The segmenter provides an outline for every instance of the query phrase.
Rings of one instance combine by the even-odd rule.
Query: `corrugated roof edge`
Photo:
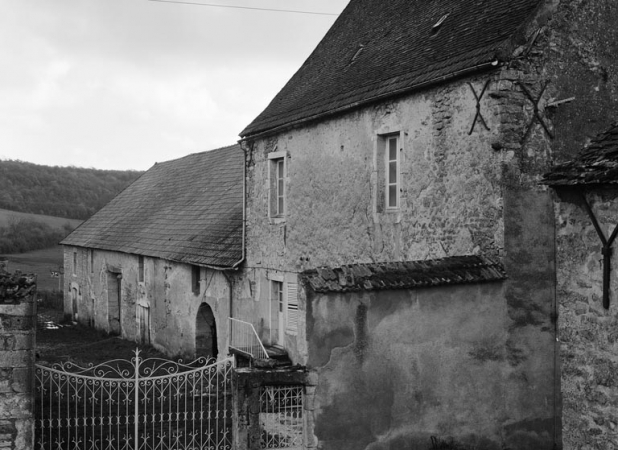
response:
[[[505,268],[501,262],[485,256],[468,255],[429,260],[401,262],[367,263],[347,265],[336,268],[322,267],[300,273],[300,280],[309,288],[318,293],[400,289],[412,289],[462,284],[490,282],[503,280],[507,278]]]

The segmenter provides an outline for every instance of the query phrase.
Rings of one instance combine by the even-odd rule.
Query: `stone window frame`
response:
[[[287,206],[287,187],[288,157],[287,152],[283,151],[276,151],[268,154],[268,184],[269,188],[268,197],[268,214],[272,223],[280,223],[284,222],[288,210]],[[279,169],[282,172],[279,178]],[[280,210],[280,199],[282,204]]]
[[[401,211],[404,196],[403,183],[403,175],[405,175],[403,168],[405,152],[404,143],[405,132],[401,126],[397,126],[383,127],[375,132],[374,147],[374,173],[373,182],[375,195],[373,200],[374,206],[374,213],[380,214],[385,213],[397,213]],[[387,170],[389,166],[389,160],[388,143],[395,137],[397,150],[396,155],[396,173],[397,181],[395,185],[395,200],[396,206],[389,206],[389,178],[387,174]]]

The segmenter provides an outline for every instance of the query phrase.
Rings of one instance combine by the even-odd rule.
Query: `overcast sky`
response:
[[[267,104],[299,67],[336,19],[335,15],[296,14],[233,8],[223,8],[143,0],[0,0],[0,159],[15,159],[48,165],[145,170],[155,163],[235,143],[239,133]],[[340,13],[349,0],[186,0],[192,3],[333,13]]]

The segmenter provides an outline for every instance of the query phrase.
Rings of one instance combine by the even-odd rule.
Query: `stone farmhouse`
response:
[[[152,344],[170,354],[194,354],[214,357],[227,354],[227,327],[216,329],[215,323],[225,323],[232,307],[230,285],[223,269],[233,269],[243,261],[243,183],[243,154],[239,146],[235,145],[158,164],[154,166],[64,240],[65,293],[65,311],[75,319],[124,338]]]
[[[373,449],[425,448],[443,439],[481,449],[579,448],[594,441],[602,446],[616,440],[611,374],[615,365],[610,334],[614,276],[608,288],[609,310],[601,305],[599,255],[610,237],[601,240],[581,204],[562,200],[545,184],[561,184],[540,177],[556,164],[572,159],[591,137],[607,129],[618,112],[616,70],[618,6],[608,2],[538,0],[414,1],[352,0],[322,41],[266,109],[241,132],[241,144],[157,165],[65,240],[66,310],[79,320],[159,347],[168,352],[220,356],[232,351],[251,359],[251,368],[239,369],[246,393],[261,383],[304,385],[303,449]],[[603,227],[615,218],[607,188],[601,187],[588,200]],[[293,368],[257,369],[275,350],[286,355]],[[565,372],[561,373],[561,335],[577,346],[562,346]],[[584,398],[588,415],[574,417]],[[247,438],[247,448],[259,448],[259,442]],[[590,363],[580,371],[577,361]]]

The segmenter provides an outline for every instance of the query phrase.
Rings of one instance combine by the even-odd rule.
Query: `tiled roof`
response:
[[[545,174],[541,183],[554,186],[609,184],[618,184],[618,122],[608,130],[596,136],[573,160],[554,166],[551,171]]]
[[[456,256],[433,260],[402,262],[376,263],[347,265],[337,268],[324,267],[306,271],[301,274],[303,281],[311,287],[313,291],[322,293],[331,292],[342,292],[372,290],[424,288],[445,285],[486,282],[506,279],[506,274],[502,264],[489,258],[470,255],[472,256]]]
[[[179,262],[220,267],[231,267],[242,259],[243,205],[243,176],[244,155],[239,146],[235,145],[215,150],[195,154],[155,165],[109,203],[67,237],[61,244],[115,251],[156,257]]]
[[[480,65],[488,64],[496,60],[500,51],[508,48],[512,38],[534,11],[540,0],[443,0],[439,1],[419,0],[352,0],[323,39],[298,71],[259,116],[240,133],[244,137],[310,120],[349,109],[383,98],[404,93],[422,86],[456,76]],[[433,27],[443,18],[441,25]]]

